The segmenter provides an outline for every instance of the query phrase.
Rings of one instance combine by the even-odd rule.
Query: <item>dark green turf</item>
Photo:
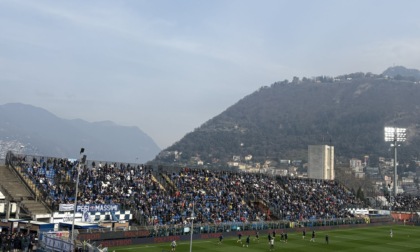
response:
[[[373,251],[381,252],[402,251],[420,251],[420,227],[408,226],[392,226],[393,234],[393,238],[390,237],[390,232],[391,226],[347,229],[341,229],[315,232],[317,233],[315,242],[310,242],[311,231],[307,229],[307,234],[304,241],[300,233],[289,233],[288,243],[281,242],[278,234],[276,237],[274,251],[303,251],[307,252],[326,251],[354,251],[358,252]],[[262,235],[258,244],[251,235],[251,242],[249,247],[243,247],[237,242],[235,237],[226,237],[223,244],[219,245],[217,239],[207,240],[193,240],[192,251],[202,252],[219,251],[235,252],[256,251],[269,251],[268,241],[266,235]],[[110,248],[109,251],[124,252],[132,252],[136,251],[147,252],[155,252],[170,251],[170,243],[162,243],[158,244],[153,244],[123,247]],[[177,252],[190,252],[190,242],[178,242]],[[329,244],[325,244],[325,235],[329,234]]]

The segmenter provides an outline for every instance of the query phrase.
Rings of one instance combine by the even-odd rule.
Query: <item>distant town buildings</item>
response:
[[[356,178],[365,178],[364,167],[366,167],[366,162],[364,163],[362,163],[362,160],[354,158],[350,159],[350,166],[351,170],[354,174]]]
[[[209,162],[204,162],[199,155],[191,158],[189,163],[185,164],[187,166],[210,167],[215,164],[221,166],[226,165],[230,168],[235,168],[245,172],[252,172],[283,176],[287,176],[299,178],[307,178],[333,180],[338,179],[349,179],[351,175],[356,181],[361,180],[365,190],[365,194],[375,201],[375,205],[386,205],[379,198],[384,198],[389,197],[394,184],[394,161],[393,157],[384,157],[380,156],[375,159],[367,155],[363,155],[345,160],[337,159],[336,161],[334,146],[322,145],[310,145],[308,148],[308,160],[294,160],[290,159],[286,156],[268,157],[264,160],[259,159],[257,162],[253,153],[241,154],[232,155],[229,161],[223,163],[216,159]],[[398,193],[407,193],[415,195],[420,195],[420,160],[415,159],[410,163],[399,166],[400,175],[396,183]],[[178,160],[182,153],[178,151],[163,152],[173,160]],[[339,169],[340,174],[336,176],[335,168]]]
[[[309,163],[308,172],[308,178],[334,180],[335,176],[334,169],[334,146],[324,145],[308,145],[308,165]]]

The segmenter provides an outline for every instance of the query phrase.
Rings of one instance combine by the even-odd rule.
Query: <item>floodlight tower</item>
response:
[[[385,141],[388,142],[394,142],[390,145],[394,147],[394,185],[393,183],[394,198],[394,200],[397,194],[397,150],[398,142],[405,142],[406,138],[406,129],[404,128],[389,127],[385,127],[384,129],[385,137]]]
[[[80,156],[76,169],[77,173],[75,189],[75,196],[73,210],[72,231],[71,229],[71,241],[73,245],[75,244],[74,237],[74,230],[77,206],[77,201],[79,181],[79,177],[82,169],[86,161],[86,155],[84,155],[85,148],[81,148],[80,152]]]

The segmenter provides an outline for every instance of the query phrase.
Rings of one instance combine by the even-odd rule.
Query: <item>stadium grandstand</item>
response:
[[[4,196],[3,203],[2,236],[12,235],[21,241],[20,246],[35,246],[46,249],[58,239],[65,241],[60,246],[61,251],[72,250],[74,245],[82,250],[95,247],[98,252],[109,246],[135,244],[148,239],[153,242],[168,241],[174,236],[182,239],[193,231],[194,235],[210,234],[217,238],[220,233],[241,230],[256,230],[313,227],[331,225],[362,225],[371,222],[367,218],[369,214],[360,215],[348,209],[369,209],[369,207],[344,186],[333,180],[321,180],[276,176],[260,173],[247,173],[236,170],[226,170],[194,169],[183,167],[168,167],[114,162],[94,161],[81,162],[75,159],[15,155],[9,151],[6,158],[6,165],[1,167],[0,189]],[[420,208],[418,201],[407,195],[398,195],[392,208],[397,211],[417,212]],[[375,222],[392,222],[391,212],[383,209],[376,209],[375,214]],[[408,220],[414,220],[413,214],[402,217]],[[195,229],[190,229],[193,220]],[[13,212],[12,203],[17,207]],[[76,236],[71,235],[77,229]]]

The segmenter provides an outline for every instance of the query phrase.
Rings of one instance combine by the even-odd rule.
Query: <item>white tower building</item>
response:
[[[308,178],[334,180],[335,176],[334,169],[334,146],[324,145],[308,145],[308,164],[309,162],[308,171]]]

